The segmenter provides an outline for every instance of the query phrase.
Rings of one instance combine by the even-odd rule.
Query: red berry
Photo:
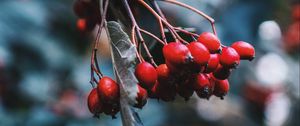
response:
[[[208,32],[202,32],[204,33],[200,34],[197,40],[207,47],[207,48],[210,52],[211,53],[215,53],[220,52],[221,48],[220,40],[212,33]]]
[[[182,43],[176,42],[172,42],[166,45],[164,45],[163,50],[163,52],[164,58],[172,64],[174,65],[178,65],[187,64],[191,62],[192,61],[192,57],[190,52],[188,48],[184,45]]]
[[[153,86],[151,90],[148,90],[148,97],[151,98],[158,98],[157,91],[158,81],[157,81],[154,86]]]
[[[78,19],[77,22],[77,26],[78,30],[83,32],[84,31],[86,30],[86,19]]]
[[[158,81],[161,82],[167,82],[170,78],[171,75],[169,74],[171,74],[169,69],[166,64],[162,64],[160,65],[156,68],[156,69],[158,77]]]
[[[238,53],[237,54],[236,50],[230,47],[224,47],[221,54],[219,56],[219,60],[221,65],[228,68],[233,68],[237,67],[237,66],[240,62],[240,57]]]
[[[227,79],[230,75],[231,73],[231,69],[224,67],[221,65],[219,65],[217,69],[213,72],[213,77],[217,78],[215,79],[223,80]]]
[[[147,91],[145,89],[138,85],[137,84],[138,88],[138,91],[136,101],[137,99],[137,103],[133,106],[139,108],[141,108],[139,109],[143,108],[143,107],[147,102],[147,96],[148,98]]]
[[[214,95],[221,98],[222,100],[224,96],[228,93],[229,89],[229,83],[227,79],[225,80],[215,80],[215,82]]]
[[[210,82],[210,80],[209,75],[203,74],[198,74],[194,83],[194,89],[196,92],[198,96],[198,97],[203,98],[210,99],[208,98],[212,95],[214,86],[213,87],[213,83]]]
[[[108,103],[104,103],[103,106],[103,111],[106,115],[110,115],[113,119],[117,118],[115,116],[120,110],[120,106],[119,102],[117,102],[113,104]]]
[[[216,67],[217,68],[219,64],[219,59],[218,54],[211,54],[210,57],[207,67],[205,69],[204,73],[209,73],[215,71]]]
[[[89,93],[88,98],[87,104],[88,104],[89,111],[95,115],[96,116],[102,112],[102,104],[101,102],[96,88],[92,89],[93,90]]]
[[[250,44],[246,42],[242,41],[239,41],[234,43],[230,46],[233,48],[234,48],[239,55],[240,57],[240,59],[246,60],[250,60],[250,61],[254,59],[255,55],[255,51],[254,47]]]
[[[115,81],[108,77],[104,77],[99,81],[98,85],[97,90],[98,88],[98,92],[102,100],[103,99],[105,102],[110,103],[114,103],[119,101],[120,95],[119,90],[119,86]]]
[[[194,59],[193,60],[193,64],[195,64],[196,68],[197,69],[201,70],[201,66],[207,65],[210,58],[210,53],[208,49],[202,44],[199,42],[192,42],[188,45],[187,46],[189,50],[190,50],[191,54],[192,55]]]
[[[135,74],[142,87],[146,89],[151,89],[155,83],[157,79],[157,74],[156,70],[150,63],[146,62],[141,62],[143,63],[138,64],[135,71]]]

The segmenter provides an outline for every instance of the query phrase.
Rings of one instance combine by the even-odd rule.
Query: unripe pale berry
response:
[[[213,33],[207,32],[202,32],[204,33],[200,34],[197,40],[199,42],[206,46],[207,48],[210,52],[211,53],[217,53],[221,51],[221,45],[220,41]]]

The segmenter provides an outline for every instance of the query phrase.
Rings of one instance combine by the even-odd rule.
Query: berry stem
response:
[[[213,32],[217,37],[217,34],[215,26],[215,20],[203,12],[193,7],[178,1],[174,0],[164,0],[164,2],[166,2],[171,3],[176,5],[181,6],[195,12],[196,13],[200,15],[206,19],[210,22],[212,27]]]
[[[145,2],[142,0],[138,0],[139,4],[140,3],[148,10],[160,21],[162,21],[162,23],[163,23],[168,27],[170,31],[172,31],[175,35],[176,36],[175,39],[177,38],[178,40],[186,44],[188,44],[188,42],[181,38],[176,32],[173,26],[170,24],[158,14]]]
[[[141,33],[142,30],[141,29],[138,25],[131,10],[127,0],[123,0],[124,5],[126,9],[126,11],[127,11],[130,18],[133,26],[134,26],[136,32],[134,32],[134,34],[137,33],[137,35],[140,40],[140,42],[143,46],[151,62],[154,66],[157,66],[153,58],[153,57],[150,52],[147,46]],[[141,50],[140,48],[139,54],[136,55],[141,55]],[[139,58],[140,62],[143,61],[144,61],[142,57],[140,60]],[[146,34],[150,32],[145,32],[145,29],[144,31]],[[153,34],[152,38],[154,36]],[[159,43],[161,41],[160,39]],[[164,45],[164,42],[163,43]],[[137,47],[138,49],[138,46]]]

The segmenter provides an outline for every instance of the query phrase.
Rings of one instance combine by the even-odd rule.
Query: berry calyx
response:
[[[100,112],[101,114],[103,110],[101,101],[96,88],[92,89],[88,96],[87,104],[88,106],[89,111],[95,115],[95,116],[99,116]]]
[[[209,75],[203,74],[198,74],[195,80],[194,85],[195,86],[193,86],[196,93],[197,93],[198,97],[203,98],[210,99],[208,98],[212,95],[213,91],[213,87],[214,87],[212,83],[211,83],[209,79]]]
[[[138,64],[135,70],[135,75],[138,80],[139,81],[141,86],[146,89],[150,90],[152,88],[155,83],[157,79],[157,74],[156,70],[150,63],[146,62],[143,62]]]
[[[116,116],[115,116],[120,110],[120,106],[119,102],[117,102],[113,104],[108,103],[104,103],[103,106],[103,112],[107,115],[109,115],[113,118],[111,119],[116,119]]]
[[[224,96],[228,93],[229,89],[229,83],[227,79],[225,80],[215,80],[215,86],[213,94],[216,96],[222,98],[220,99],[224,99]]]
[[[219,64],[219,59],[218,54],[210,54],[210,58],[207,66],[206,67],[204,71],[204,73],[210,73],[214,71],[215,71]]]
[[[197,69],[201,70],[201,66],[207,65],[210,58],[210,53],[208,49],[202,44],[199,42],[192,42],[188,45],[187,46],[189,50],[190,50],[191,54],[192,55],[194,59],[193,60],[193,64],[195,64],[196,68]]]
[[[207,48],[210,52],[211,53],[217,53],[221,52],[221,45],[220,41],[217,36],[216,37],[213,33],[207,32],[202,32],[204,33],[200,34],[197,40],[199,42],[206,46]]]
[[[138,91],[136,99],[137,103],[133,106],[141,109],[142,109],[145,104],[147,103],[147,99],[148,95],[146,90],[140,86],[138,85],[137,84],[138,88]]]
[[[254,47],[250,44],[246,42],[242,41],[237,41],[239,42],[235,42],[231,45],[232,49],[233,47],[239,55],[240,57],[240,59],[245,60],[250,60],[250,61],[254,59],[255,55],[255,51]]]
[[[192,62],[193,58],[189,50],[186,46],[179,42],[172,42],[165,45],[164,44],[163,50],[163,54],[165,59],[171,63],[171,64],[176,65],[188,64],[188,63]]]
[[[236,50],[230,47],[224,47],[221,54],[219,56],[219,60],[221,65],[228,68],[236,68],[240,62],[240,57],[238,53],[237,54]]]
[[[119,101],[120,95],[119,90],[119,86],[115,81],[108,77],[103,77],[99,82],[97,88],[99,94],[101,99],[103,99],[105,102],[110,103],[115,103]]]

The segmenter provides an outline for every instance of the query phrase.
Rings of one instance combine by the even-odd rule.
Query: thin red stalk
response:
[[[177,27],[174,27],[174,29],[189,35],[199,37],[199,35],[188,31]]]
[[[155,39],[159,42],[164,45],[167,44],[165,42],[161,40],[153,34],[143,29],[140,29],[140,31],[150,36]]]
[[[137,35],[140,40],[141,44],[142,43],[147,54],[150,59],[150,60],[153,65],[157,65],[156,64],[148,48],[145,43],[144,39],[142,35],[139,27],[134,17],[129,5],[127,0],[123,0],[123,2],[130,18],[132,22],[132,25],[136,27],[135,28]],[[141,59],[143,60],[142,56]]]
[[[168,2],[173,4],[178,5],[193,11],[198,14],[205,18],[206,19],[210,22],[212,27],[213,32],[217,37],[217,34],[215,26],[215,20],[209,16],[207,15],[203,12],[193,7],[178,1],[174,0],[164,0],[164,2]]]
[[[160,15],[159,15],[146,3],[142,0],[138,0],[141,4],[153,14],[157,19],[162,21],[166,26],[170,28],[169,30],[173,32],[180,41],[186,44],[188,44],[188,42],[183,39],[177,34],[172,25],[169,24],[166,20],[161,18]]]

